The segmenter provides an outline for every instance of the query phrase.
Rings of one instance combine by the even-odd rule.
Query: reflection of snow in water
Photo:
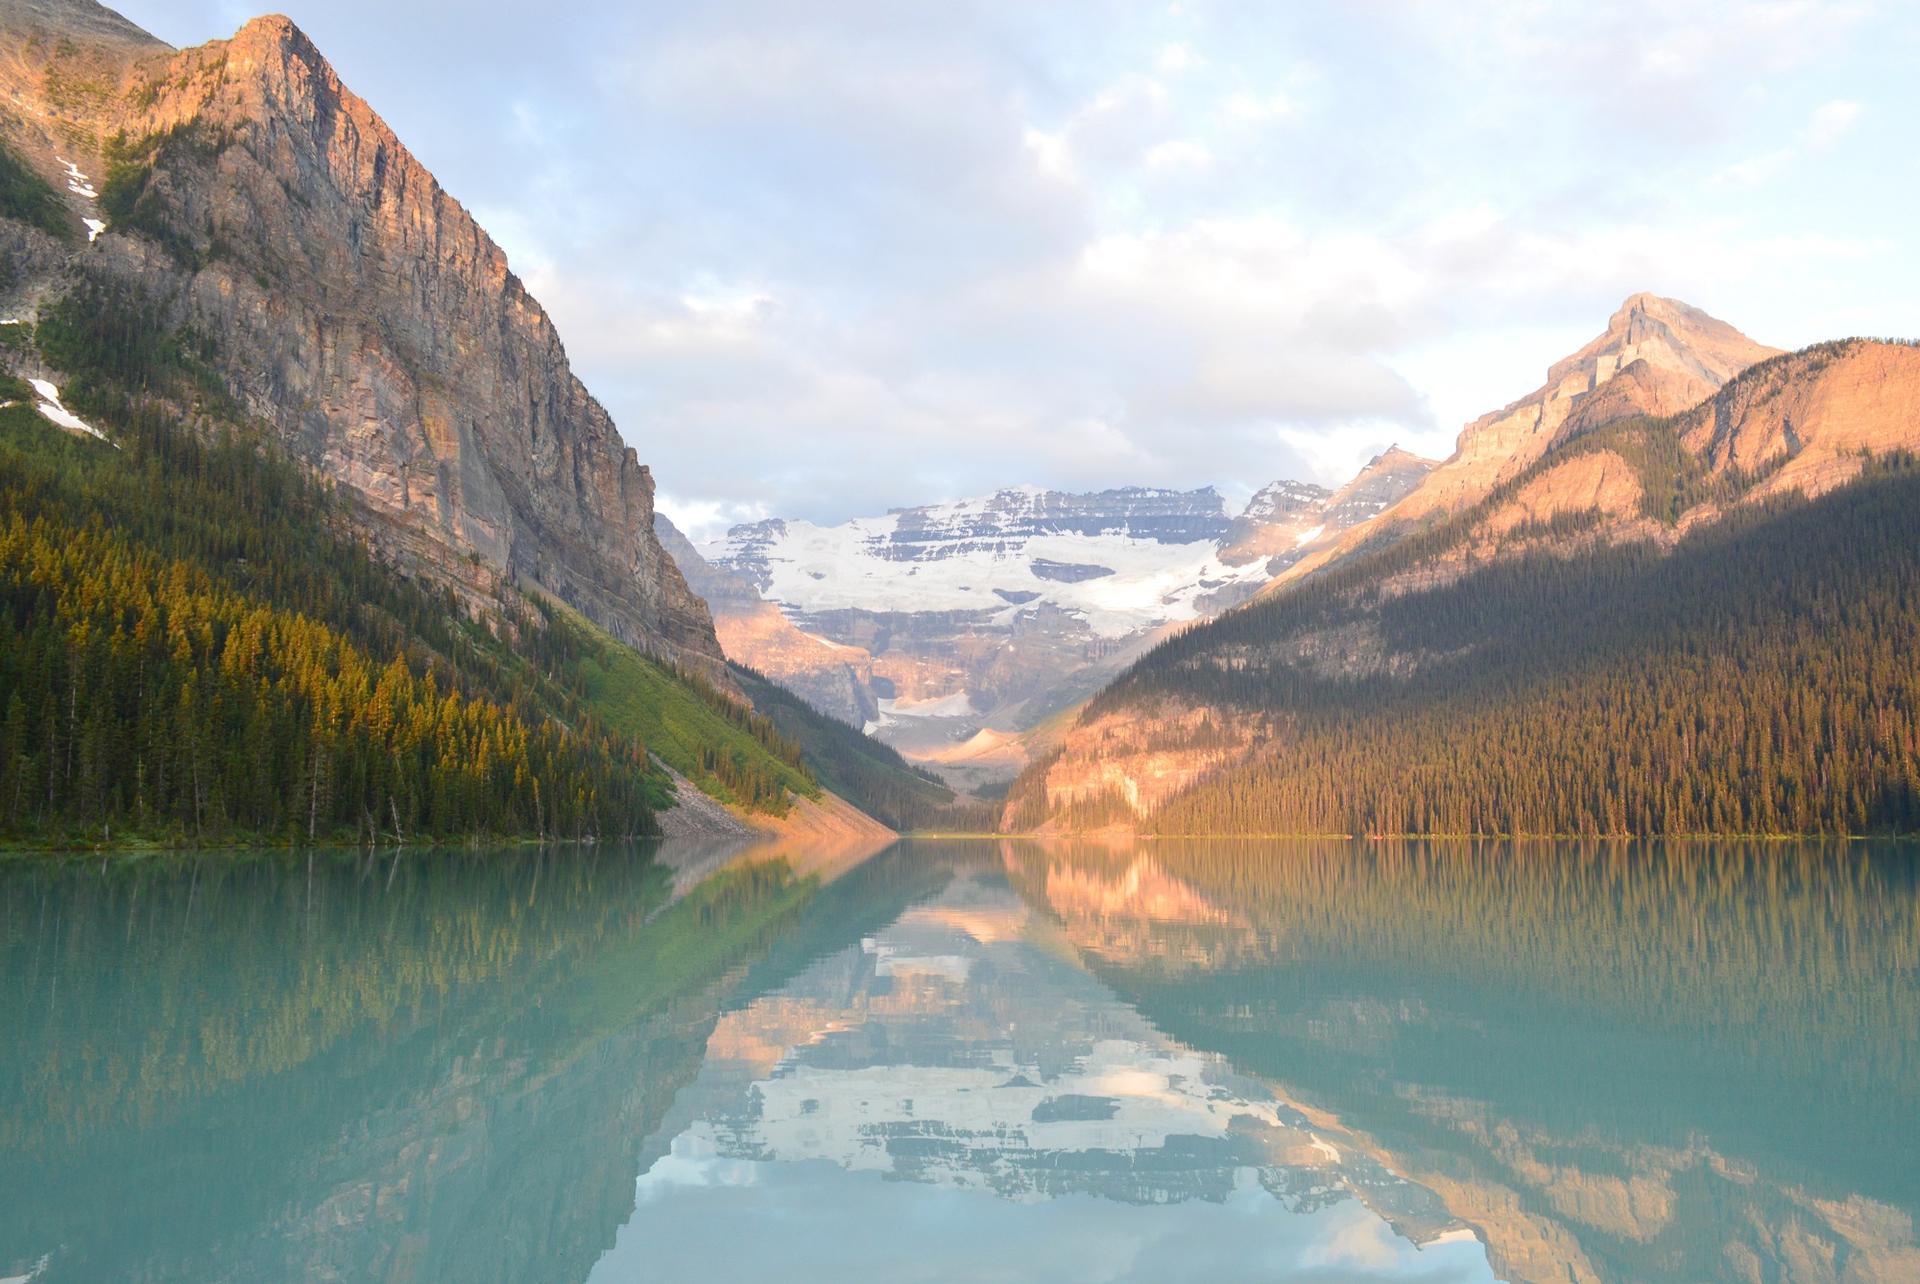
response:
[[[756,1181],[751,1173],[728,1164],[783,1165],[828,1162],[838,1169],[1034,1204],[1076,1195],[1137,1205],[1230,1204],[1247,1195],[1302,1214],[1357,1200],[1388,1242],[1407,1250],[1464,1229],[1431,1192],[1394,1175],[1358,1147],[1332,1144],[1324,1116],[1312,1118],[1219,1058],[1175,1043],[1070,961],[1055,928],[1002,888],[962,879],[854,947],[820,960],[778,992],[723,1017],[708,1041],[706,1064],[655,1142],[658,1157],[641,1178],[642,1199],[662,1199],[670,1189]]]

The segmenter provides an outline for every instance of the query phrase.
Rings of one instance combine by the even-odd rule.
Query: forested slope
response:
[[[1920,475],[1910,454],[1873,459],[1857,482],[1812,501],[1791,493],[1741,505],[1667,548],[1654,541],[1543,548],[1500,559],[1420,592],[1381,587],[1449,537],[1437,530],[1423,553],[1417,539],[1166,643],[1089,706],[1082,728],[1122,718],[1166,753],[1189,753],[1195,779],[1142,816],[1119,791],[1050,792],[1047,763],[1027,775],[1009,805],[1010,825],[1086,828],[1117,821],[1158,833],[1843,833],[1920,831],[1920,512]],[[1683,470],[1645,493],[1649,511],[1674,512],[1673,487],[1706,483]],[[1650,477],[1660,470],[1663,423],[1633,422]]]
[[[783,811],[789,792],[818,793],[818,786],[775,727],[701,681],[679,677],[535,595],[508,594],[484,623],[448,591],[427,587],[368,555],[341,504],[247,420],[208,371],[195,336],[166,326],[133,292],[79,285],[30,328],[6,326],[12,360],[41,362],[69,377],[64,402],[110,435],[111,444],[63,433],[25,401],[0,410],[0,835],[37,840],[436,837],[483,835],[606,836],[647,832],[672,793],[651,757],[664,759],[720,797],[759,811]]]

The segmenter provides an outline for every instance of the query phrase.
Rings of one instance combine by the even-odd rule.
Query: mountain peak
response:
[[[1453,454],[1398,509],[1399,517],[1415,518],[1432,511],[1453,511],[1473,501],[1506,478],[1517,474],[1558,442],[1616,420],[1638,414],[1673,415],[1697,405],[1746,368],[1780,351],[1752,340],[1732,326],[1687,303],[1648,292],[1631,294],[1612,315],[1604,332],[1549,368],[1546,382],[1530,394],[1465,426]]]
[[[1360,471],[1360,476],[1383,470],[1400,470],[1409,468],[1432,469],[1437,462],[1404,449],[1396,443],[1370,459]]]

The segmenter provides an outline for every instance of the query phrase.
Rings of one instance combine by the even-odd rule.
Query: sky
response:
[[[1627,294],[1646,289],[1686,300],[1779,347],[1851,334],[1920,334],[1919,6],[1903,0],[1610,0],[1606,3],[1202,0],[717,0],[660,2],[281,0],[285,10],[486,228],[555,320],[576,369],[656,476],[660,505],[698,540],[764,515],[830,521],[1029,483],[1068,489],[1216,485],[1232,502],[1283,476],[1337,483],[1389,443],[1443,458],[1463,422],[1537,388],[1548,364],[1593,337]],[[227,0],[122,0],[120,11],[177,46],[223,37],[254,13]]]

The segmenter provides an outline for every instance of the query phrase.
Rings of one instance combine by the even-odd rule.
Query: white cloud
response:
[[[1204,143],[1190,137],[1159,142],[1148,148],[1143,157],[1143,163],[1147,169],[1159,171],[1201,171],[1211,167],[1216,158],[1211,148]]]
[[[1803,132],[1803,137],[1809,146],[1816,148],[1829,148],[1856,125],[1864,109],[1860,102],[1848,100],[1836,100],[1824,104],[1816,110],[1811,121]]]
[[[1260,94],[1243,91],[1230,95],[1222,105],[1222,114],[1230,120],[1241,123],[1262,123],[1289,118],[1297,114],[1299,107],[1292,97],[1282,91]]]
[[[736,525],[758,521],[771,515],[763,504],[730,502],[717,500],[684,498],[661,490],[655,497],[656,508],[695,545],[717,538]]]
[[[1595,332],[1625,294],[1644,287],[1691,300],[1774,344],[1909,328],[1920,268],[1905,227],[1920,175],[1852,143],[1851,131],[1920,111],[1905,59],[1920,31],[1913,7],[1782,0],[1531,0],[1473,8],[1387,0],[1378,5],[1190,0],[1175,11],[1108,0],[980,0],[930,7],[871,0],[607,6],[560,0],[544,9],[480,0],[450,29],[432,6],[286,0],[296,19],[500,242],[558,326],[579,371],[661,482],[663,508],[695,526],[769,513],[829,519],[1014,483],[1256,486],[1294,469],[1327,476],[1392,440],[1443,448],[1463,419],[1529,390],[1547,362]],[[158,15],[175,41],[220,35],[219,0],[127,0]],[[427,73],[404,52],[431,40],[443,55]],[[1787,183],[1819,158],[1819,182]]]
[[[1853,129],[1863,112],[1863,104],[1849,100],[1835,100],[1823,104],[1814,111],[1808,123],[1796,133],[1792,144],[1772,149],[1723,168],[1709,180],[1711,185],[1737,187],[1757,187],[1784,174],[1805,154],[1822,152],[1831,148]]]
[[[1185,43],[1177,42],[1163,46],[1155,61],[1156,69],[1165,75],[1176,76],[1196,70],[1205,65],[1206,60]]]

